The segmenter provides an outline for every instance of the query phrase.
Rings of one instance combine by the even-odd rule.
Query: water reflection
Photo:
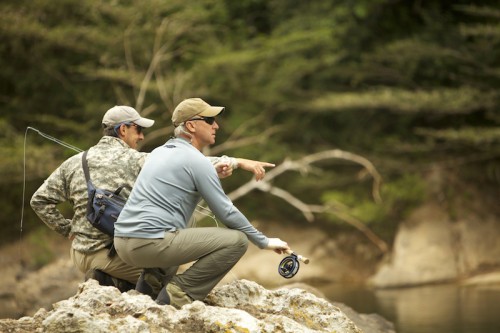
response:
[[[341,302],[362,313],[378,313],[394,323],[397,333],[500,333],[500,285],[477,286],[469,287],[454,285],[442,285],[400,289],[371,290],[354,286],[334,285],[320,288],[331,300]]]

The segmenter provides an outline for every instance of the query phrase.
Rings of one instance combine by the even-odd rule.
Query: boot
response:
[[[85,280],[86,281],[89,279],[93,279],[97,281],[101,286],[114,286],[113,278],[109,275],[98,269],[93,269],[86,272],[84,281]]]
[[[160,305],[171,305],[178,309],[180,309],[183,305],[192,303],[194,300],[183,291],[179,286],[172,282],[167,284],[164,288],[162,288],[157,298],[156,299],[156,303]]]
[[[98,269],[92,269],[85,274],[85,281],[91,278],[97,281],[100,285],[105,286],[111,286],[115,287],[121,291],[119,292],[125,292],[134,289],[135,285],[125,280],[114,277]]]
[[[136,285],[135,290],[143,294],[150,296],[153,300],[156,299],[161,290],[163,286],[164,272],[159,268],[147,268],[142,271],[140,276]]]

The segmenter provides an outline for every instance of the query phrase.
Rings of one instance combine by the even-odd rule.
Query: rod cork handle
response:
[[[290,255],[294,254],[297,258],[300,261],[306,264],[308,264],[310,262],[309,258],[303,256],[293,252],[292,250],[285,250],[284,252]]]

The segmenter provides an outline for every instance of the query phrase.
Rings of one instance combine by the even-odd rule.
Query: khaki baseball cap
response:
[[[106,112],[102,120],[102,124],[106,127],[112,127],[124,123],[133,123],[139,126],[146,128],[153,126],[154,120],[142,117],[140,115],[134,108],[127,106],[114,106]]]
[[[207,117],[214,117],[218,115],[223,112],[225,108],[220,106],[212,106],[207,103],[200,98],[190,98],[184,100],[178,104],[173,113],[172,118],[172,122],[174,126],[178,126],[182,123],[196,116]]]

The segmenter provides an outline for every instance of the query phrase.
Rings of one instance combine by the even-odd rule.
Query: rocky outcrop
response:
[[[295,251],[312,259],[308,265],[302,264],[298,274],[292,279],[284,279],[278,273],[277,267],[284,256],[278,255],[272,251],[264,251],[250,245],[247,252],[224,279],[221,283],[227,283],[236,279],[243,279],[255,281],[268,288],[284,287],[291,282],[299,282],[315,286],[346,282],[351,283],[360,283],[373,273],[375,257],[370,251],[372,245],[364,243],[362,236],[357,234],[351,237],[347,235],[337,235],[333,237],[316,228],[310,227],[299,228],[290,226],[283,227],[277,224],[266,224],[255,222],[267,234],[274,236],[286,234],[287,241],[294,246]],[[37,270],[28,270],[20,266],[17,260],[1,260],[16,257],[19,245],[14,243],[10,252],[0,249],[0,262],[3,274],[0,275],[0,318],[17,318],[34,315],[41,307],[50,308],[52,304],[74,295],[84,277],[74,266],[68,254],[69,242],[61,239],[58,234],[50,246],[59,246],[53,252],[58,254],[59,258]],[[25,248],[25,252],[31,255],[35,252]]]
[[[270,291],[255,283],[245,280],[238,280],[215,288],[209,295],[205,303],[197,301],[178,310],[170,306],[158,306],[152,299],[135,291],[120,293],[116,288],[99,286],[96,281],[90,280],[81,284],[76,295],[54,304],[52,310],[41,309],[32,317],[23,317],[17,320],[11,319],[0,320],[0,332],[98,332],[222,332],[328,332],[361,333],[359,326],[364,326],[367,332],[394,332],[392,325],[379,316],[365,318],[353,313],[360,325],[358,325],[337,307],[325,300],[298,288]]]

